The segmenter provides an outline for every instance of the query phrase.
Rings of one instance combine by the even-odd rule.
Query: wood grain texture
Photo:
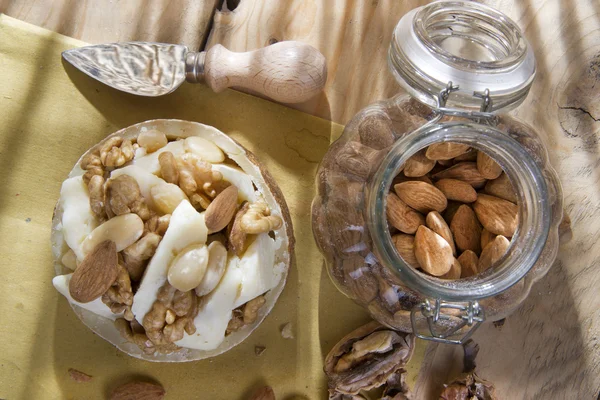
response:
[[[562,245],[558,261],[547,277],[533,287],[531,294],[520,309],[499,329],[489,323],[474,336],[481,346],[477,369],[483,377],[496,382],[501,399],[597,399],[600,389],[600,269],[600,223],[600,115],[600,2],[593,0],[487,0],[483,2],[501,10],[517,22],[534,48],[538,64],[537,78],[527,100],[513,114],[544,132],[552,162],[563,181],[566,208],[572,221],[572,241]],[[387,69],[386,56],[393,27],[404,13],[426,1],[289,0],[284,2],[273,0],[257,2],[242,0],[235,11],[216,12],[208,46],[218,43],[237,51],[248,51],[280,40],[299,40],[317,47],[327,58],[329,76],[325,92],[315,100],[292,107],[345,124],[363,106],[399,93],[400,89]],[[461,370],[462,353],[458,347],[431,345],[416,388],[418,399],[437,399],[442,383]]]
[[[183,44],[197,51],[204,45],[214,10],[219,0],[49,0],[0,0],[0,12],[19,19],[92,44],[122,41],[152,41]]]

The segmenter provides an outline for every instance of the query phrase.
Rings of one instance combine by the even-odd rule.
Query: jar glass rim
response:
[[[535,264],[544,247],[550,228],[550,208],[546,183],[541,170],[533,158],[518,142],[502,132],[492,127],[470,122],[447,122],[428,124],[398,140],[391,149],[376,172],[368,188],[366,218],[373,242],[374,251],[379,260],[402,280],[404,284],[428,297],[461,302],[482,299],[496,295],[508,289],[522,279]],[[477,149],[492,152],[496,161],[501,165],[515,188],[519,202],[519,224],[509,249],[510,257],[503,257],[493,268],[469,278],[454,280],[446,280],[430,276],[418,271],[404,262],[395,249],[389,230],[386,214],[386,197],[391,187],[393,180],[402,166],[410,156],[431,144],[447,141],[466,143]]]

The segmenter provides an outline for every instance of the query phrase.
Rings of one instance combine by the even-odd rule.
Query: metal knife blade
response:
[[[64,59],[83,72],[107,85],[119,90],[138,95],[155,97],[171,93],[185,81],[185,57],[189,50],[186,46],[180,45],[144,42],[124,42],[88,46],[64,51],[62,55]]]

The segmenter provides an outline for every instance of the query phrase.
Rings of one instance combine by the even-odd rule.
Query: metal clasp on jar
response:
[[[485,319],[485,314],[483,309],[477,301],[471,301],[465,304],[446,302],[436,298],[433,306],[428,299],[417,305],[411,311],[411,322],[414,334],[421,339],[450,344],[462,344],[472,335]],[[429,332],[420,332],[417,317],[420,312],[426,319]],[[451,312],[444,313],[444,310]],[[470,327],[464,331],[465,327]]]

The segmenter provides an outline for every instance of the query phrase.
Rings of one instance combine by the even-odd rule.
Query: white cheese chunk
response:
[[[52,281],[53,284],[57,291],[63,295],[69,302],[100,316],[113,320],[122,317],[123,313],[113,314],[109,307],[102,302],[101,297],[87,303],[81,303],[74,300],[69,293],[69,283],[73,274],[71,274],[55,276]]]
[[[168,228],[154,255],[150,261],[145,271],[139,288],[134,296],[132,310],[137,322],[142,323],[144,317],[151,308],[156,299],[157,293],[167,280],[167,274],[169,266],[177,254],[186,247],[193,244],[204,244],[207,239],[207,230],[204,218],[204,213],[198,213],[187,200],[181,202],[172,214]]]
[[[158,174],[160,171],[160,165],[158,160],[158,156],[163,152],[168,151],[172,153],[176,157],[184,153],[185,152],[183,140],[179,140],[170,142],[165,146],[158,150],[154,152],[138,158],[134,158],[131,163],[133,165],[139,167],[148,172],[154,174]]]
[[[60,206],[63,210],[62,219],[62,230],[64,239],[69,247],[73,250],[78,259],[83,259],[84,255],[81,246],[86,237],[99,225],[91,209],[88,191],[81,175],[64,181],[61,188],[60,197]]]
[[[212,166],[214,170],[221,172],[225,180],[229,182],[238,188],[238,196],[240,200],[253,202],[256,201],[256,192],[251,179],[249,175],[242,170],[238,168],[222,164],[216,164]]]

